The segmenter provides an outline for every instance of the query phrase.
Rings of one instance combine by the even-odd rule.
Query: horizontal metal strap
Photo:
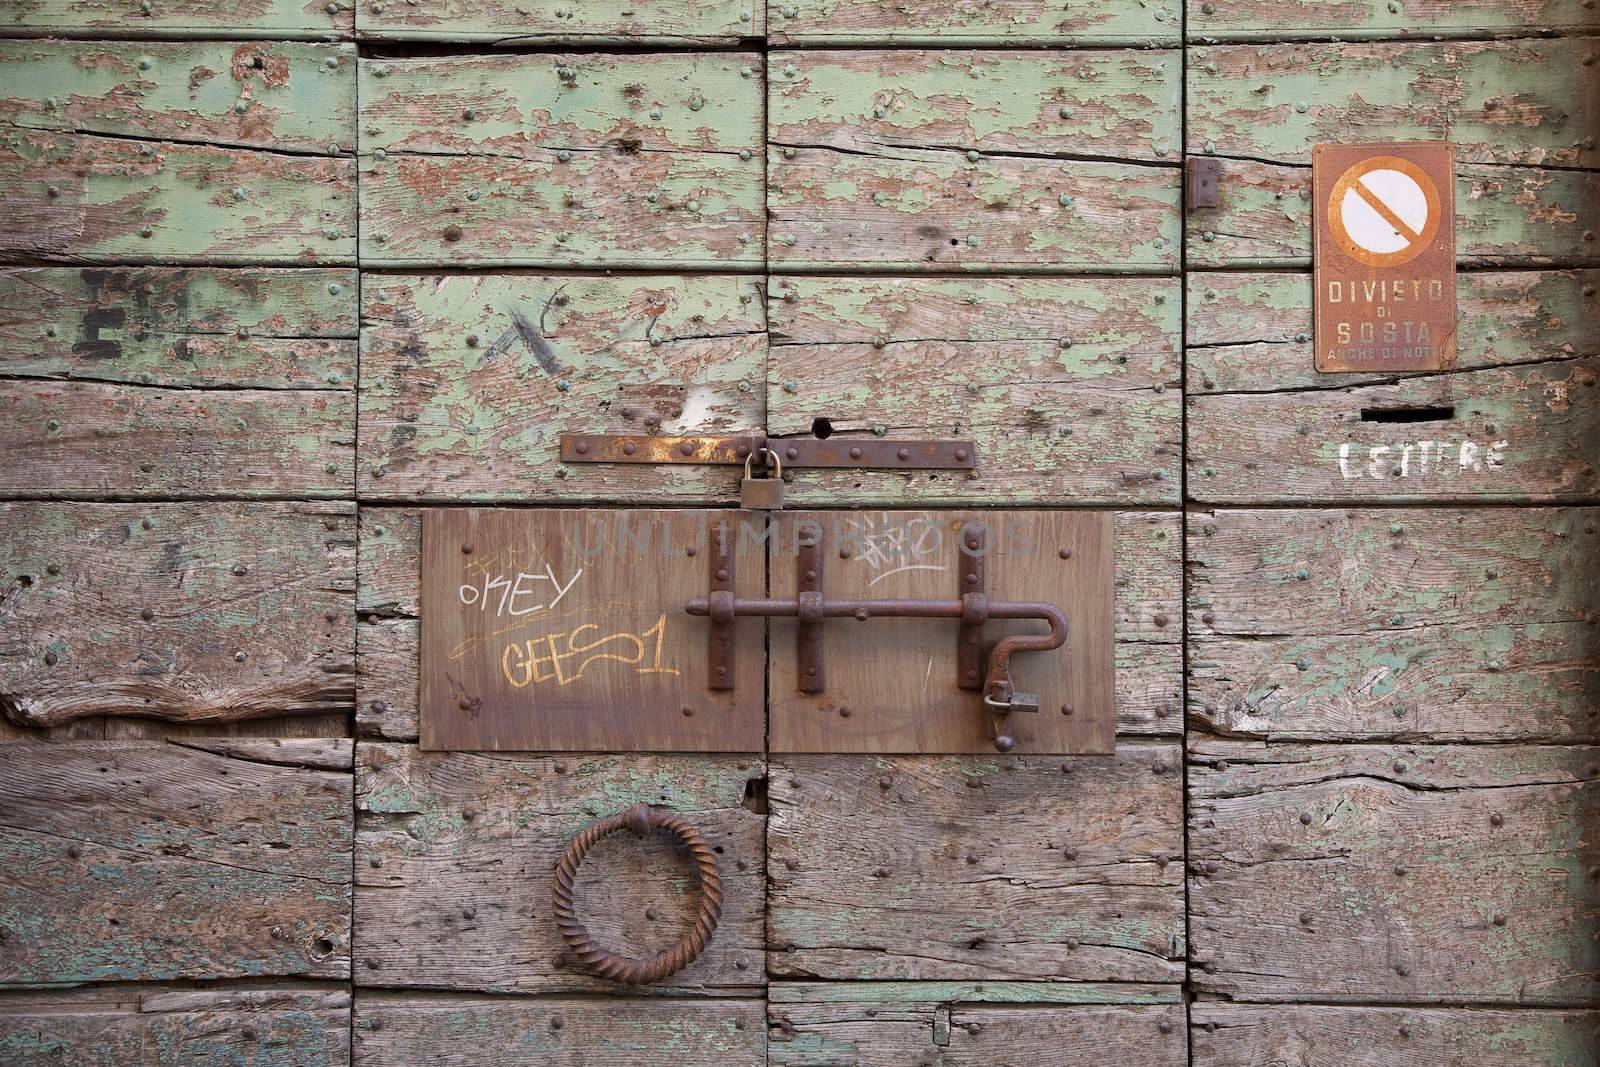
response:
[[[573,463],[667,463],[741,465],[755,451],[765,446],[776,453],[785,467],[806,468],[936,469],[973,469],[976,465],[976,448],[971,440],[908,440],[843,438],[793,438],[672,436],[596,434],[564,434],[561,438],[561,461]]]

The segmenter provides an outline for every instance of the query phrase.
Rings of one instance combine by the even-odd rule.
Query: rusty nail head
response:
[[[469,544],[463,544],[461,547],[461,552],[465,555],[470,555],[473,553],[474,549],[473,545]]]
[[[685,456],[689,456],[693,454],[694,449],[692,444],[686,441],[680,444],[679,449],[680,453]]]
[[[580,441],[575,444],[574,449],[579,455],[586,454],[589,450],[589,445],[587,441]]]
[[[1064,547],[1058,550],[1059,559],[1066,560],[1071,558],[1072,552],[1070,548]]]
[[[460,226],[456,224],[450,224],[443,230],[443,236],[446,241],[453,242],[458,241],[461,237],[463,232]]]

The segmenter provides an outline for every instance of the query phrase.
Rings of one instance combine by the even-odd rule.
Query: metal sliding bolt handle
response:
[[[591,973],[626,984],[643,984],[662,980],[689,965],[705,950],[720,920],[723,898],[720,868],[714,851],[696,829],[676,815],[640,803],[586,826],[568,846],[556,865],[553,898],[554,917],[561,937]],[[573,885],[576,872],[588,850],[603,837],[624,828],[642,838],[657,828],[669,832],[688,848],[695,864],[700,890],[700,907],[692,929],[673,946],[646,960],[616,955],[595,943],[584,924],[577,920],[573,903]]]

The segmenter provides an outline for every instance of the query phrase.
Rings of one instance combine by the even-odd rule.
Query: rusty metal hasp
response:
[[[714,537],[709,557],[710,595],[691,599],[684,608],[689,614],[711,618],[708,646],[708,687],[718,691],[734,688],[733,658],[734,620],[742,616],[798,618],[796,655],[800,690],[809,694],[825,691],[822,632],[824,619],[849,617],[862,622],[874,617],[957,619],[957,685],[964,690],[981,691],[990,715],[994,747],[1008,752],[1016,742],[1007,728],[1011,712],[1039,712],[1039,696],[1014,691],[1009,663],[1016,652],[1059,650],[1067,641],[1068,625],[1065,614],[1052,603],[990,600],[986,593],[984,559],[988,531],[981,523],[968,522],[961,530],[961,566],[954,598],[945,600],[880,599],[828,599],[824,594],[824,535],[821,526],[803,526],[797,547],[797,595],[794,599],[740,598],[733,592],[735,554],[726,537]],[[982,633],[987,620],[1038,619],[1049,623],[1049,633],[1005,636],[992,647],[985,671]]]
[[[976,465],[976,447],[971,440],[900,440],[869,438],[769,438],[762,436],[671,436],[612,434],[563,434],[560,441],[560,459],[569,463],[662,463],[715,465],[741,465],[765,452],[773,459],[793,468],[923,469],[973,469]]]

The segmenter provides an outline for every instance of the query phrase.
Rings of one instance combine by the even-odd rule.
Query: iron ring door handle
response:
[[[685,968],[703,952],[717,928],[722,911],[723,891],[720,869],[715,853],[695,827],[676,815],[640,803],[588,825],[568,845],[555,867],[553,907],[557,928],[563,940],[591,973],[618,982],[637,985],[659,981]],[[602,838],[623,828],[642,838],[657,828],[672,834],[689,849],[697,870],[701,901],[693,927],[676,944],[648,959],[621,956],[598,945],[576,916],[572,897],[575,874],[588,850]]]

